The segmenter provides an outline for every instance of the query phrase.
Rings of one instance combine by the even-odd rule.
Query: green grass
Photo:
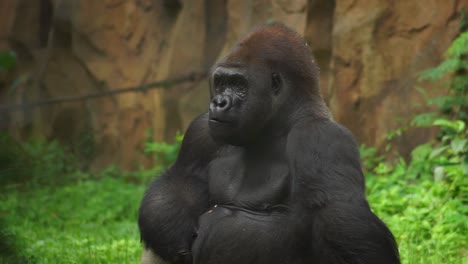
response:
[[[161,170],[161,167],[124,173],[113,167],[94,174],[80,172],[69,155],[55,143],[23,142],[17,152],[17,145],[8,145],[11,140],[5,139],[0,157],[0,263],[138,263],[142,248],[137,227],[137,210],[150,176]],[[396,164],[390,165],[377,155],[374,148],[361,148],[361,154],[366,172],[368,198],[373,210],[391,229],[399,245],[402,263],[441,264],[468,264],[468,186],[467,133],[463,126],[458,127],[448,121],[445,139],[440,142],[429,142],[414,149],[409,163],[400,158]],[[158,157],[165,153],[177,152],[176,148],[155,144],[150,152]],[[162,156],[169,165],[177,155]]]
[[[0,257],[0,263],[137,263],[141,252],[141,246],[136,222],[138,205],[147,185],[129,183],[124,177],[114,178],[107,176],[99,180],[85,180],[54,187],[39,185],[33,185],[18,191],[11,185],[0,193],[0,215],[4,223],[1,239],[7,238],[11,248],[16,247],[18,252],[11,251],[9,256],[5,255],[5,249]],[[402,161],[391,168],[380,162],[372,173],[367,173],[368,197],[373,210],[386,222],[394,234],[400,247],[402,263],[441,263],[467,263],[468,224],[466,197],[468,184],[463,174],[455,172],[438,181],[428,178],[408,179],[409,165]]]
[[[42,186],[24,191],[9,190],[0,193],[0,214],[4,220],[3,236],[11,239],[15,238],[14,246],[19,249],[16,255],[12,251],[10,256],[0,256],[0,263],[23,263],[27,260],[32,263],[137,263],[141,252],[137,222],[137,211],[145,186],[130,184],[118,179],[106,178],[99,181],[84,181],[55,188]]]

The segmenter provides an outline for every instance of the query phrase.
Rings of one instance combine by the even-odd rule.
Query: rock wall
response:
[[[18,65],[15,70],[0,74],[0,103],[5,104],[18,104],[53,98],[110,90],[173,78],[193,72],[204,72],[238,40],[255,26],[274,21],[280,21],[301,32],[309,43],[320,66],[322,91],[337,120],[351,129],[362,143],[383,146],[386,132],[399,126],[397,117],[408,117],[415,112],[415,105],[423,101],[415,89],[417,72],[440,62],[443,52],[457,33],[461,8],[468,5],[468,0],[427,1],[343,0],[193,0],[189,1],[175,0],[2,0],[0,4],[0,48],[14,49],[18,55]],[[206,80],[172,86],[168,89],[157,89],[71,103],[61,103],[44,107],[11,112],[0,112],[0,129],[6,130],[20,138],[33,135],[57,139],[72,147],[93,170],[115,164],[125,169],[135,168],[141,161],[146,165],[149,161],[143,154],[144,141],[149,137],[155,140],[172,140],[176,131],[182,131],[195,116],[207,110],[208,94]],[[403,152],[429,135],[413,132],[400,139],[395,145]]]
[[[329,104],[337,120],[352,130],[361,142],[384,147],[386,132],[402,126],[402,120],[408,120],[418,111],[423,111],[424,99],[417,90],[417,74],[422,70],[437,65],[443,58],[443,53],[457,34],[460,22],[460,11],[463,6],[468,7],[468,2],[455,0],[440,1],[436,0],[418,1],[365,1],[344,0],[336,2],[332,34],[332,48],[333,54],[330,67]],[[426,130],[411,130],[392,144],[403,154],[408,154],[410,149],[430,136]],[[427,90],[428,94],[434,94],[437,90]]]

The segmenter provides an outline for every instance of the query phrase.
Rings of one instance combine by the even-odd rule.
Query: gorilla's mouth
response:
[[[232,124],[232,122],[228,120],[217,118],[211,118],[209,121],[211,122],[209,123],[225,124]]]

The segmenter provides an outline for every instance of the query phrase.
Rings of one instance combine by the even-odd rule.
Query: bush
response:
[[[397,163],[392,166],[376,155],[376,149],[361,147],[361,153],[366,173],[368,197],[373,209],[389,226],[395,235],[398,242],[403,263],[465,263],[468,243],[468,186],[468,133],[466,127],[468,100],[468,33],[463,33],[453,43],[446,53],[447,59],[437,67],[424,71],[421,75],[421,80],[430,80],[436,82],[448,92],[444,95],[433,98],[427,98],[429,105],[436,105],[439,112],[424,113],[415,117],[410,125],[416,127],[440,127],[437,139],[418,146],[412,152],[408,164],[403,158],[396,156]],[[405,128],[390,133],[390,138],[405,132]]]
[[[0,134],[0,146],[2,146],[0,153],[0,185],[4,186],[8,184],[58,184],[68,182],[81,176],[78,170],[79,167],[76,158],[72,155],[56,141],[48,142],[38,139],[28,139],[27,141],[20,143],[7,134]]]
[[[147,139],[145,146],[145,154],[152,155],[157,165],[159,172],[166,169],[176,161],[181,145],[183,138],[183,134],[177,133],[175,137],[174,143],[158,142],[154,142],[151,138]]]
[[[437,159],[431,157],[430,153],[435,149],[427,144],[413,150],[412,161],[408,164],[401,158],[397,164],[392,166],[382,162],[366,173],[368,198],[374,212],[386,222],[394,234],[398,242],[403,263],[462,263],[462,256],[465,252],[468,241],[467,235],[468,212],[466,195],[468,188],[468,183],[460,165],[450,165],[442,170]]]

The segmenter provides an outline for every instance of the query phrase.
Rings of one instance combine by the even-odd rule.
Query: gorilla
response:
[[[176,162],[150,185],[141,203],[138,221],[141,237],[146,249],[141,263],[247,264],[278,264],[399,263],[399,254],[393,235],[386,226],[371,210],[365,196],[365,184],[356,143],[351,133],[345,128],[334,122],[320,94],[318,80],[319,70],[306,43],[298,34],[281,24],[270,24],[253,31],[240,42],[222,59],[215,64],[210,73],[209,86],[211,99],[208,112],[201,115],[192,122],[187,130]]]

